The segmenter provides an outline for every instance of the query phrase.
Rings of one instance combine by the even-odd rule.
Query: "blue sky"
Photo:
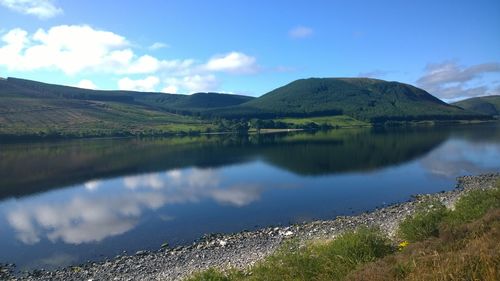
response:
[[[102,89],[123,89],[185,93],[201,91],[218,91],[258,96],[299,78],[316,77],[350,77],[363,76],[399,81],[416,85],[445,100],[454,100],[466,97],[500,93],[500,1],[266,1],[156,1],[148,0],[138,1],[0,0],[0,76],[20,77],[54,83]]]

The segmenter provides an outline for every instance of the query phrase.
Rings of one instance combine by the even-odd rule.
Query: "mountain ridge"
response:
[[[452,103],[455,105],[465,109],[471,111],[479,113],[492,115],[495,116],[500,116],[500,95],[490,95],[488,96],[474,97]]]
[[[372,122],[378,122],[390,120],[404,120],[461,119],[480,118],[480,116],[444,102],[425,91],[414,86],[398,82],[367,78],[308,78],[296,80],[288,84],[273,90],[257,98],[228,109],[216,110],[215,115],[238,117],[238,109],[242,116],[256,112],[263,116],[275,114],[282,117],[295,116],[335,115],[342,114],[348,115],[354,118]]]

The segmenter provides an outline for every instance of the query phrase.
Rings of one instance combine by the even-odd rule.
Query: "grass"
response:
[[[334,127],[362,127],[371,126],[369,123],[361,121],[345,115],[337,115],[335,116],[312,117],[300,118],[282,118],[274,120],[295,125],[305,125],[310,123],[314,123],[319,126],[325,124]]]
[[[411,242],[421,241],[433,236],[438,236],[439,232],[439,226],[443,219],[447,214],[448,212],[445,206],[439,202],[431,202],[425,204],[421,206],[422,210],[418,212],[412,217],[410,217],[402,221],[399,226],[399,236],[406,241]]]
[[[438,237],[444,224],[449,228],[458,225],[470,222],[481,217],[489,210],[495,208],[500,208],[500,187],[488,190],[474,190],[461,197],[455,206],[455,210],[451,211],[447,210],[444,205],[438,202],[429,202],[421,206],[421,210],[417,212],[414,216],[407,218],[400,223],[398,233],[401,238],[410,242],[422,241],[431,237]]]
[[[367,264],[347,276],[346,280],[363,280],[378,281],[393,280],[434,281],[472,280],[493,281],[500,280],[500,244],[497,239],[500,235],[500,209],[496,208],[489,211],[478,219],[451,227],[443,224],[438,237],[429,238],[420,242],[412,243],[400,252],[383,258],[375,262]]]
[[[349,232],[344,234],[338,238],[330,241],[318,243],[318,242],[302,246],[297,241],[292,241],[287,243],[273,255],[252,267],[248,272],[238,271],[232,271],[225,273],[212,269],[199,273],[188,279],[188,281],[215,280],[267,280],[271,281],[276,280],[340,280],[357,267],[365,263],[373,261],[386,255],[392,253],[395,249],[391,244],[389,240],[382,235],[379,231],[373,229],[361,228],[354,232]]]
[[[495,189],[471,191],[458,201],[454,210],[446,210],[443,205],[433,202],[428,202],[413,216],[404,220],[399,229],[400,238],[405,239],[398,248],[379,232],[373,229],[361,228],[356,231],[346,233],[331,241],[309,241],[305,246],[295,241],[290,241],[274,254],[245,270],[231,270],[223,272],[213,268],[196,274],[186,279],[188,281],[201,281],[314,280],[364,280],[368,281],[381,280],[434,280],[439,281],[452,280],[482,280],[489,281],[500,280],[500,244],[497,239],[500,235],[500,181]]]

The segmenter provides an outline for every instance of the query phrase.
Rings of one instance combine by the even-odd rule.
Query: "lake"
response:
[[[173,246],[191,243],[208,233],[229,233],[275,225],[284,225],[320,219],[332,219],[339,215],[357,214],[390,204],[409,200],[413,194],[437,192],[454,188],[456,176],[500,171],[500,125],[493,123],[476,125],[401,129],[342,129],[325,132],[304,132],[240,136],[204,136],[175,138],[99,139],[0,144],[0,262],[16,263],[19,269],[50,268],[103,259],[127,252],[159,249],[163,242]]]

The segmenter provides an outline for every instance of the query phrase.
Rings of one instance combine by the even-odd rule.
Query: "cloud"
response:
[[[289,37],[295,39],[301,39],[309,37],[313,34],[313,29],[303,26],[298,26],[296,27],[291,29],[288,33]]]
[[[149,76],[143,79],[138,79],[134,80],[127,77],[123,78],[118,81],[118,86],[120,90],[139,91],[152,92],[156,91],[156,88],[160,82],[160,78],[153,76]]]
[[[179,88],[182,88],[188,91],[188,93],[204,92],[216,90],[220,84],[218,80],[215,76],[211,74],[205,75],[200,75],[196,74],[198,75],[186,76],[178,78],[174,77],[168,78],[165,81],[166,86],[163,88],[162,92],[169,93],[177,93]]]
[[[187,72],[192,66],[195,61],[191,59],[181,60],[161,60],[147,54],[139,56],[132,50],[129,42],[125,37],[108,31],[98,30],[86,25],[63,25],[53,27],[48,30],[40,29],[30,36],[27,31],[20,29],[12,29],[2,37],[3,45],[0,49],[1,64],[10,70],[25,71],[44,69],[57,69],[68,75],[74,75],[82,72],[124,74],[148,74],[163,71],[175,73],[180,75]]]
[[[219,73],[240,74],[254,74],[260,70],[255,58],[244,53],[235,51],[214,56],[205,61],[201,61],[189,58],[165,60],[148,54],[139,54],[135,52],[134,47],[124,36],[108,31],[96,29],[87,25],[60,25],[46,29],[39,29],[35,32],[30,34],[25,30],[17,28],[9,30],[1,37],[0,46],[0,67],[4,67],[9,71],[34,71],[41,70],[60,71],[69,76],[95,74],[104,75],[109,74],[119,76],[119,85],[121,89],[150,91],[160,87],[166,92],[181,92],[186,93],[217,90],[221,82],[215,75]],[[143,74],[142,78],[134,80],[128,76]],[[158,42],[152,45],[153,49],[165,46]],[[150,77],[162,78],[158,82]],[[81,86],[92,86],[89,82]]]
[[[210,71],[218,71],[231,73],[244,74],[254,73],[258,71],[258,68],[256,64],[256,59],[253,57],[240,52],[231,52],[226,54],[221,55],[217,55],[213,57],[206,63],[205,68]]]
[[[156,50],[164,48],[168,48],[170,46],[167,44],[159,42],[156,42],[154,43],[147,48],[151,50]]]
[[[92,82],[93,81],[86,79],[84,79],[80,81],[76,84],[76,87],[87,89],[95,90],[99,88]]]
[[[41,19],[47,19],[63,13],[63,10],[55,5],[54,1],[48,0],[0,0],[0,5],[7,7],[7,8],[20,13],[28,15],[32,15],[37,17]]]
[[[161,91],[161,92],[171,94],[177,94],[179,89],[178,88],[177,86],[172,85],[168,85],[164,87]]]
[[[424,75],[417,80],[416,82],[418,86],[424,88],[432,94],[444,99],[450,100],[470,97],[486,95],[490,92],[490,88],[486,85],[477,85],[482,82],[480,80],[485,74],[492,73],[500,73],[500,63],[494,62],[474,65],[467,67],[459,65],[456,61],[446,61],[441,63],[432,63],[427,65],[424,71]]]
[[[57,69],[62,71],[67,74],[73,74],[90,69],[109,69],[129,64],[133,56],[132,50],[122,49],[128,45],[127,40],[123,37],[115,34],[111,32],[96,30],[88,26],[73,26],[63,25],[54,27],[47,31],[40,29],[31,36],[25,31],[21,29],[13,29],[3,36],[1,40],[5,43],[0,49],[0,57],[4,58],[0,63],[11,70],[26,71],[40,69]]]

